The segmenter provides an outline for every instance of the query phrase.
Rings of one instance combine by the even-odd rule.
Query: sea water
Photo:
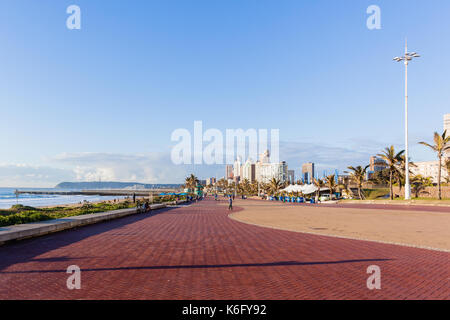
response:
[[[90,196],[82,195],[60,195],[38,194],[21,194],[16,197],[15,188],[0,188],[0,209],[8,209],[17,204],[34,207],[52,206],[70,204],[76,204],[85,201],[94,202],[125,198],[122,196],[102,196],[94,195]],[[63,190],[51,188],[49,189],[35,188],[18,189],[20,190],[37,191],[81,191],[79,190]]]

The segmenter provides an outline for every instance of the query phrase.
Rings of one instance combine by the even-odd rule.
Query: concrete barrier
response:
[[[52,233],[74,228],[120,218],[130,215],[137,214],[137,208],[132,208],[130,209],[124,209],[100,213],[90,214],[57,219],[25,224],[8,226],[6,227],[0,227],[0,245],[10,241],[21,240],[40,236]],[[184,203],[186,201],[173,201],[173,202],[161,204],[156,204],[150,205],[150,210],[156,210],[165,208],[171,205],[176,205]]]

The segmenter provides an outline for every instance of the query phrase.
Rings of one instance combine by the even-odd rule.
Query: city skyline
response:
[[[95,3],[82,0],[76,2],[82,10],[82,30],[68,30],[65,24],[68,1],[29,3],[6,1],[1,3],[0,36],[5,44],[0,56],[4,64],[0,79],[1,133],[0,187],[51,187],[62,181],[135,181],[145,183],[178,183],[191,171],[203,178],[217,175],[222,169],[217,166],[175,166],[170,163],[171,132],[201,118],[206,125],[224,131],[228,128],[280,128],[280,158],[288,162],[297,173],[304,162],[315,162],[318,172],[344,169],[349,165],[361,165],[390,144],[403,150],[403,68],[392,63],[392,57],[401,52],[406,36],[410,48],[421,53],[423,58],[410,67],[410,153],[412,161],[426,161],[435,159],[432,152],[418,145],[418,141],[429,140],[433,132],[442,130],[442,115],[448,113],[450,64],[444,57],[450,48],[448,43],[435,41],[431,34],[447,39],[450,35],[450,22],[444,17],[450,8],[448,1],[437,1],[432,7],[422,3],[405,7],[405,1],[380,2],[382,21],[380,30],[369,30],[366,25],[368,1],[333,3],[322,1],[311,3],[285,2],[281,5],[276,3],[210,3],[202,0],[198,5],[138,2],[133,5]]]

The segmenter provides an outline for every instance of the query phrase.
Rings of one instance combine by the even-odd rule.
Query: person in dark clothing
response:
[[[232,206],[233,200],[231,196],[230,195],[229,201],[229,205],[228,210],[232,210],[233,209]]]
[[[136,195],[137,194],[133,193],[133,203],[137,202],[136,201]]]

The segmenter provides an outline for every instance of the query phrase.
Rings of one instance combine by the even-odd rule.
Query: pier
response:
[[[169,189],[152,189],[130,190],[125,189],[109,190],[92,190],[70,191],[52,191],[50,190],[46,191],[24,190],[16,190],[15,192],[16,196],[23,194],[48,195],[77,195],[94,196],[92,195],[101,196],[134,196],[132,195],[141,196],[149,196],[150,194],[155,195],[162,193],[180,192],[180,189]]]

